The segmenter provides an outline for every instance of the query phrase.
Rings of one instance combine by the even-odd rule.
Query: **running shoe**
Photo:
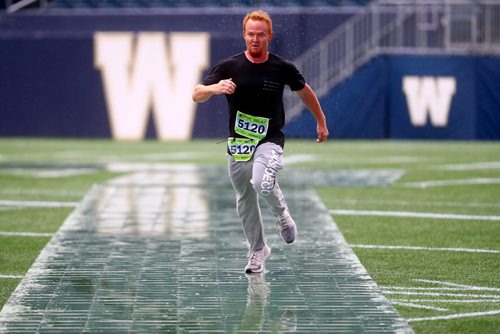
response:
[[[285,210],[283,214],[276,216],[276,225],[278,225],[280,230],[280,234],[283,241],[288,244],[294,242],[296,237],[297,229],[296,230],[296,225],[290,214],[288,210]]]
[[[271,250],[266,244],[261,250],[257,251],[253,251],[249,252],[248,262],[246,266],[245,267],[245,272],[248,273],[259,273],[263,271],[264,270],[265,262],[270,255],[271,254]]]

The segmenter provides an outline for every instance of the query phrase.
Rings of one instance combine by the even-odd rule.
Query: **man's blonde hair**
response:
[[[256,21],[265,21],[268,25],[269,29],[268,33],[272,35],[272,21],[268,13],[264,11],[260,10],[259,10],[248,13],[243,20],[243,32],[245,35],[246,29],[246,25],[247,23],[250,19]]]

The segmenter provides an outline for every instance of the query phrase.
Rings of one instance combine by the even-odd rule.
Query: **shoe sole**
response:
[[[265,269],[265,265],[263,265],[260,270],[253,270],[249,268],[245,268],[245,273],[247,274],[258,273],[262,273]],[[264,264],[271,255],[271,250],[270,250],[268,255],[264,261]]]
[[[287,243],[285,244],[290,244],[295,242],[296,238],[297,232],[295,232],[295,236],[293,240],[289,241],[286,241],[281,235],[280,233],[280,236],[283,242]]]
[[[263,269],[255,271],[250,269],[246,269],[245,272],[247,274],[252,274],[256,273],[254,274],[261,273],[264,269],[264,267],[261,268]]]

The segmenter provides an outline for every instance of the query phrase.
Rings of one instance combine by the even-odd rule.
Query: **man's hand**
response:
[[[329,133],[326,123],[326,118],[319,102],[316,95],[309,85],[307,83],[302,90],[297,91],[298,95],[304,104],[312,113],[317,123],[317,142],[319,143],[327,140]]]
[[[220,83],[217,83],[215,88],[217,92],[216,94],[232,94],[234,93],[236,88],[236,84],[232,81],[232,78],[228,79],[225,79],[218,82]]]
[[[194,102],[204,102],[214,95],[227,94],[233,94],[236,88],[236,84],[231,79],[224,79],[215,84],[205,86],[201,84],[196,85],[192,94],[192,98]]]
[[[317,125],[317,140],[315,140],[319,143],[327,140],[329,133],[328,129],[325,124],[324,126],[321,125]]]

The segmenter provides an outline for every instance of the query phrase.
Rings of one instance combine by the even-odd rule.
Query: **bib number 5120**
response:
[[[261,134],[261,135],[266,133],[266,128],[264,125],[252,123],[239,119],[238,122],[238,127],[252,132],[252,133]]]
[[[241,112],[237,111],[235,126],[234,128],[236,133],[245,137],[256,140],[261,140],[265,138],[268,130],[269,122],[268,118],[249,115]]]

